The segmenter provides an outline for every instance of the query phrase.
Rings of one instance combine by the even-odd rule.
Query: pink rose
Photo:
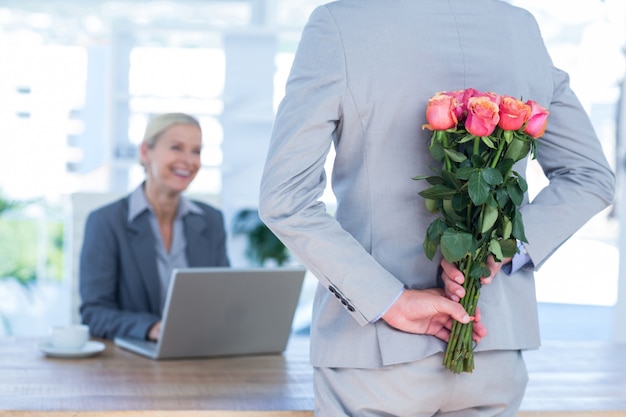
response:
[[[526,125],[523,131],[535,139],[537,139],[543,135],[546,129],[548,118],[549,112],[543,107],[534,101],[529,100],[525,103],[530,106],[530,114]]]
[[[484,96],[480,97],[473,97],[468,100],[468,110],[467,119],[465,123],[465,127],[468,132],[476,136],[489,136],[495,129],[499,121],[499,106],[489,97]]]
[[[504,130],[510,130],[515,131],[519,130],[528,119],[531,111],[531,106],[511,96],[503,96],[499,107],[500,111],[500,119],[498,126]]]
[[[463,101],[463,105],[467,108],[470,99],[476,97],[484,97],[499,105],[501,101],[501,97],[497,94],[492,92],[482,92],[477,90],[473,88],[469,88],[464,90]]]
[[[422,129],[427,128],[431,130],[445,130],[453,128],[457,126],[458,120],[455,114],[455,110],[458,105],[457,101],[453,96],[438,93],[429,99],[426,112],[426,116],[428,123],[423,125]]]
[[[488,98],[493,102],[499,106],[501,104],[502,98],[499,94],[491,92],[486,92],[488,93],[483,93],[483,96]]]
[[[464,90],[463,100],[463,104],[467,107],[469,100],[473,97],[482,95],[483,93],[473,88],[468,88]]]
[[[463,90],[458,90],[450,92],[442,92],[441,94],[453,97],[456,101],[456,106],[454,112],[458,122],[460,122],[464,120],[466,116],[466,109],[463,104],[463,100],[465,91]]]

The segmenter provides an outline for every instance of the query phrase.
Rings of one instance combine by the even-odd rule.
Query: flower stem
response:
[[[473,335],[473,321],[466,324],[455,321],[453,324],[449,341],[444,357],[443,365],[448,369],[455,373],[468,372],[472,372],[474,368],[473,348],[474,348],[472,337]],[[461,300],[461,304],[470,316],[474,316],[475,314],[480,292],[480,281],[469,277],[469,272],[474,261],[471,257],[459,262],[458,266],[463,272],[466,278],[463,285],[466,291],[466,295]]]
[[[450,172],[452,171],[451,162],[449,157],[444,151],[444,165],[446,170]],[[449,145],[448,140],[448,136],[445,132],[441,131],[442,135],[442,142],[444,150],[449,148],[448,147]]]
[[[494,169],[497,165],[500,159],[500,157],[503,151],[506,142],[504,139],[500,138],[497,150],[493,160],[491,162],[490,167]]]

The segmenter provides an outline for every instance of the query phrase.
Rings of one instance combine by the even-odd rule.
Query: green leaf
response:
[[[490,188],[488,183],[484,179],[482,174],[482,170],[475,170],[470,176],[468,183],[468,192],[471,199],[473,203],[477,206],[483,205],[487,199],[489,195]]]
[[[508,158],[504,158],[497,164],[496,169],[498,169],[501,173],[503,177],[508,174],[511,170],[515,162],[512,159]]]
[[[486,136],[482,137],[481,136],[481,141],[488,147],[492,149],[496,149],[496,146],[490,137]]]
[[[472,166],[476,168],[481,168],[486,166],[486,160],[479,155],[475,154],[471,156],[471,158]]]
[[[498,185],[503,183],[503,177],[500,171],[494,168],[489,168],[489,167],[481,170],[485,182],[491,185]]]
[[[437,218],[428,226],[427,231],[427,239],[430,240],[435,241],[438,243],[441,236],[447,229],[448,227],[444,220],[440,218]]]
[[[516,172],[515,173],[517,180],[517,182],[520,188],[523,192],[526,192],[528,189],[528,185],[525,179]]]
[[[494,257],[496,261],[501,261],[504,259],[500,244],[498,240],[496,239],[491,239],[489,243],[489,251]]]
[[[481,223],[480,232],[483,233],[487,232],[496,222],[498,218],[499,213],[497,208],[489,205],[484,205],[482,209],[481,216]]]
[[[453,161],[458,163],[462,162],[467,159],[465,155],[462,153],[455,150],[449,149],[444,149],[444,153]]]
[[[502,253],[503,259],[505,258],[509,258],[513,256],[517,253],[517,243],[516,239],[503,239],[499,241],[499,243]]]
[[[450,219],[454,222],[462,221],[464,217],[461,217],[459,213],[457,213],[453,206],[452,200],[444,200],[443,203],[443,212],[445,213],[446,217]]]
[[[432,260],[440,243],[441,236],[447,228],[447,226],[444,220],[440,218],[433,221],[427,228],[426,237],[423,246],[426,256],[431,260]]]
[[[428,199],[438,200],[439,199],[449,199],[453,197],[457,192],[456,190],[442,184],[438,184],[428,188],[418,193],[421,196]]]
[[[427,239],[423,242],[423,247],[425,254],[429,260],[433,259],[436,252],[437,251],[438,243],[436,243]]]
[[[529,141],[521,139],[515,137],[508,146],[503,158],[509,158],[516,162],[522,159],[527,156],[530,150],[530,145]]]
[[[443,184],[444,182],[443,178],[441,176],[425,175],[420,175],[412,177],[412,180],[420,181],[422,180],[426,180],[430,185]]]
[[[523,202],[524,192],[522,191],[517,183],[513,183],[515,184],[510,184],[506,187],[510,198],[516,206],[520,206]]]
[[[519,240],[523,242],[527,242],[524,231],[524,226],[521,213],[516,208],[512,221],[513,225],[512,230],[512,236]]]
[[[429,199],[425,199],[425,206],[429,212],[434,213],[438,212],[439,211],[438,200]]]
[[[511,221],[508,216],[502,215],[501,218],[501,237],[504,239],[509,239],[512,233],[512,228],[513,226]]]
[[[459,231],[464,231],[469,233],[470,231],[468,227],[465,223],[464,221],[460,222],[456,222],[454,225],[455,229]]]
[[[509,130],[505,130],[504,132],[503,130],[503,135],[504,139],[508,145],[509,142],[510,143],[513,138],[513,132]]]
[[[457,172],[459,168],[471,168],[472,166],[471,160],[470,159],[466,159],[466,160],[458,164],[457,170]]]
[[[442,182],[450,187],[455,189],[457,190],[461,188],[462,184],[460,180],[458,180],[454,173],[451,172],[444,169],[441,173]]]
[[[469,278],[471,279],[478,280],[483,277],[487,277],[490,276],[491,272],[484,262],[475,262],[470,269],[469,274]]]
[[[442,161],[444,158],[444,148],[442,144],[438,142],[432,142],[429,148],[429,151],[431,155],[434,159],[438,161]]]
[[[457,262],[465,257],[465,256],[472,251],[473,243],[473,238],[470,233],[460,232],[449,228],[442,234],[440,243],[442,254],[447,261],[452,263]]]
[[[467,194],[463,193],[457,193],[452,199],[452,206],[456,212],[461,212],[467,208],[470,202],[470,200]]]
[[[495,198],[499,207],[505,207],[510,200],[510,197],[508,192],[506,188],[502,188],[500,187],[495,190]]]
[[[431,176],[426,179],[429,184],[432,185],[443,184],[444,182],[443,178],[439,176]]]
[[[469,167],[462,167],[457,170],[456,173],[457,178],[461,179],[462,180],[467,180],[473,172],[477,171],[477,168]]]
[[[466,135],[457,142],[457,143],[461,144],[466,143],[472,141],[476,138],[476,136],[471,134],[467,134],[469,135]]]

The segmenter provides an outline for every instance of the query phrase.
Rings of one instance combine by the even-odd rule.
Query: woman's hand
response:
[[[159,337],[160,337],[161,325],[161,321],[158,321],[151,327],[148,333],[148,339],[152,341],[158,341]]]

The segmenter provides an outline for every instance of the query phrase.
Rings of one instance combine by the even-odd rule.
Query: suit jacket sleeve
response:
[[[370,254],[367,249],[341,226],[327,211],[320,199],[327,185],[324,165],[334,138],[337,146],[341,146],[342,113],[345,105],[351,105],[346,83],[346,69],[339,34],[329,13],[323,6],[313,13],[303,33],[286,88],[286,94],[278,110],[264,172],[261,183],[259,213],[267,225],[317,278],[321,284],[337,295],[338,302],[342,302],[358,323],[365,324],[375,318],[395,300],[403,285],[400,281],[381,266]]]
[[[151,303],[141,279],[139,270],[135,267],[131,251],[123,234],[123,222],[127,220],[124,216],[112,215],[111,210],[100,210],[90,213],[86,222],[83,244],[80,257],[80,274],[81,314],[83,322],[89,326],[92,336],[112,339],[117,336],[127,336],[144,339],[150,327],[160,319],[156,306]]]
[[[594,215],[606,207],[614,200],[615,180],[592,124],[583,107],[569,86],[569,77],[564,71],[554,68],[552,77],[554,85],[553,93],[549,107],[550,112],[546,132],[538,141],[538,152],[537,159],[549,181],[549,185],[542,189],[531,203],[521,208],[528,243],[527,250],[537,270],[564,242]]]

